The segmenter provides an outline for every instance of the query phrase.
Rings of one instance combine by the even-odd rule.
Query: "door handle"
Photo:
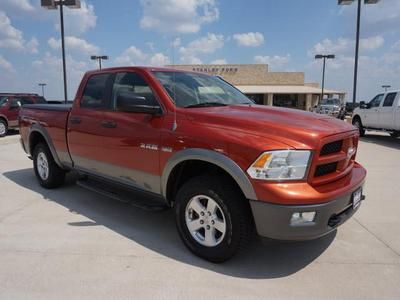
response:
[[[116,128],[117,126],[116,122],[112,121],[102,121],[101,124],[102,127],[109,128]]]
[[[77,117],[71,117],[70,120],[71,124],[80,124],[82,122],[81,118]]]

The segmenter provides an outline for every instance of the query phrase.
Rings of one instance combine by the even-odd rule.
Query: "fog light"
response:
[[[316,216],[316,212],[297,212],[293,213],[291,218],[290,225],[295,226],[301,226],[314,224],[315,216]]]

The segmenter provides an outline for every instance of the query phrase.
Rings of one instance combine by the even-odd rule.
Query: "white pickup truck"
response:
[[[366,130],[378,130],[387,132],[391,134],[391,136],[396,138],[400,136],[400,90],[396,91],[389,91],[379,94],[368,103],[360,102],[360,107],[355,109],[353,113],[352,124],[359,129],[360,136],[364,136]]]

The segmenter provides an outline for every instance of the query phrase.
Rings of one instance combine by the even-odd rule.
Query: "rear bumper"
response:
[[[312,204],[303,204],[295,204],[285,205],[257,200],[250,200],[251,207],[257,231],[260,236],[276,239],[285,240],[304,240],[315,239],[327,234],[345,222],[358,210],[360,205],[353,210],[353,193],[358,189],[363,187],[365,177],[365,170],[361,169],[364,171],[357,181],[350,185],[347,185],[347,191],[344,193],[336,194],[336,196],[330,195],[329,199],[324,199],[324,203]],[[316,212],[315,217],[313,221],[302,225],[292,225],[291,221],[293,213],[300,213],[303,212]],[[289,183],[286,187],[286,192],[290,193],[291,190]]]

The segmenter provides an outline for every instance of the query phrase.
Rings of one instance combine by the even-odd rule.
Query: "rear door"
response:
[[[379,109],[379,128],[386,129],[394,129],[395,127],[395,104],[397,104],[397,100],[398,94],[397,92],[389,92],[391,93],[387,93],[385,97],[382,105]]]
[[[160,193],[160,179],[159,162],[161,128],[164,117],[160,116],[155,116],[144,113],[118,111],[117,100],[120,93],[131,92],[144,99],[143,105],[160,106],[156,93],[151,88],[144,77],[140,74],[136,72],[121,72],[116,74],[112,92],[112,110],[104,112],[104,127],[102,127],[104,162],[107,166],[107,175],[113,179],[141,189],[156,193]]]
[[[399,92],[397,98],[395,102],[396,102],[394,106],[394,122],[395,126],[394,129],[400,131],[400,94]]]
[[[95,74],[89,77],[82,95],[80,102],[75,105],[71,111],[68,123],[68,142],[70,154],[76,168],[84,170],[99,175],[103,175],[108,172],[102,162],[106,160],[106,154],[104,151],[104,127],[102,127],[102,121],[104,118],[104,111],[111,109],[111,84],[114,75],[109,73]]]
[[[367,109],[363,109],[362,122],[364,126],[369,127],[378,128],[379,126],[379,109],[384,98],[384,94],[379,94],[369,102],[368,107]]]
[[[14,127],[18,126],[18,117],[20,109],[20,107],[22,104],[22,100],[20,97],[12,96],[11,95],[9,102],[8,110],[7,115],[9,126],[10,127]]]

